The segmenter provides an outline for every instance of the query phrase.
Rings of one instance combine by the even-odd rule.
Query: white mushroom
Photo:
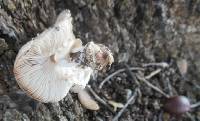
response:
[[[16,58],[14,65],[14,74],[18,84],[29,96],[39,101],[44,102],[55,102],[59,101],[65,97],[70,89],[74,85],[79,85],[85,87],[89,80],[92,73],[94,69],[99,69],[97,70],[105,69],[106,66],[112,64],[113,60],[112,54],[108,48],[103,45],[99,44],[95,44],[92,42],[88,43],[86,46],[82,46],[82,43],[80,39],[75,38],[72,29],[72,20],[70,12],[68,10],[64,10],[58,17],[56,22],[53,27],[46,30],[35,38],[30,41],[21,48]]]

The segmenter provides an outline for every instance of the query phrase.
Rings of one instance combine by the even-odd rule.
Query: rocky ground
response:
[[[143,81],[134,77],[137,75],[145,76],[159,69],[161,71],[147,80],[149,82],[161,90],[168,95],[184,95],[188,97],[192,103],[200,102],[200,52],[200,1],[198,0],[110,0],[0,0],[0,120],[7,121],[27,121],[31,120],[42,121],[110,121],[120,112],[120,107],[115,111],[111,104],[103,105],[99,102],[100,110],[96,111],[90,111],[83,108],[77,99],[77,94],[69,93],[66,98],[58,103],[52,104],[40,104],[37,111],[34,110],[34,101],[25,95],[16,83],[12,70],[15,57],[20,47],[55,22],[56,17],[63,9],[70,9],[73,17],[74,32],[77,37],[81,38],[83,42],[93,41],[106,44],[111,49],[114,55],[115,61],[111,69],[105,73],[99,73],[97,77],[91,79],[90,83],[91,87],[96,94],[105,101],[112,100],[126,105],[128,99],[126,98],[137,92],[137,94],[134,99],[123,112],[118,121],[166,121],[170,120],[175,121],[179,120],[188,121],[200,121],[200,108],[194,108],[189,113],[184,115],[179,119],[171,117],[163,110],[163,102],[167,99],[164,95],[158,92],[153,89]],[[119,69],[124,69],[126,70],[113,76],[100,89],[99,86],[105,78]],[[151,66],[145,67],[143,64],[165,62],[170,66],[166,68],[158,66]],[[141,67],[143,70],[126,71],[131,67]]]

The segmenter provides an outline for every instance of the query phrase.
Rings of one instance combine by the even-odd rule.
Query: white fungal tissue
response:
[[[24,90],[26,94],[35,99],[42,102],[58,102],[66,96],[70,89],[74,85],[79,85],[84,88],[88,82],[93,71],[95,69],[101,70],[112,64],[113,60],[112,54],[108,48],[103,45],[99,44],[94,44],[93,42],[89,42],[86,46],[82,46],[81,40],[76,38],[73,33],[72,18],[69,10],[65,10],[59,15],[54,25],[24,45],[19,51],[14,64],[14,74],[18,84],[19,84],[20,88]]]

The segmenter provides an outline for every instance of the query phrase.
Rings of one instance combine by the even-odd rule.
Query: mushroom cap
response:
[[[100,70],[107,70],[105,69],[110,68],[111,64],[114,62],[114,59],[112,54],[110,50],[105,46],[101,44],[96,44],[93,42],[88,42],[90,43],[86,44],[84,51],[85,51],[85,63],[90,67],[93,69]]]
[[[85,86],[89,80],[89,77],[93,70],[89,67],[82,68],[75,63],[70,62],[69,54],[74,44],[77,40],[73,34],[71,21],[72,21],[71,15],[69,11],[65,10],[59,15],[57,20],[53,27],[46,30],[35,38],[30,41],[23,46],[18,53],[14,65],[14,74],[18,84],[26,93],[26,94],[35,99],[42,102],[55,102],[59,101],[64,98],[67,94],[69,90],[75,83]],[[52,55],[56,55],[60,60],[56,63],[52,60]],[[80,78],[83,81],[79,82]]]

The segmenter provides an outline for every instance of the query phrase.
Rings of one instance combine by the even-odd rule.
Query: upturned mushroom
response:
[[[59,15],[54,25],[46,30],[36,37],[24,45],[19,51],[14,64],[14,74],[18,84],[26,93],[26,94],[35,99],[42,102],[57,102],[63,99],[67,94],[72,86],[77,85],[81,86],[82,90],[87,84],[90,79],[90,75],[92,74],[94,70],[104,70],[113,63],[114,60],[111,51],[105,46],[101,44],[95,44],[94,42],[90,42],[83,46],[81,40],[75,37],[73,33],[72,18],[69,10],[65,10]]]

